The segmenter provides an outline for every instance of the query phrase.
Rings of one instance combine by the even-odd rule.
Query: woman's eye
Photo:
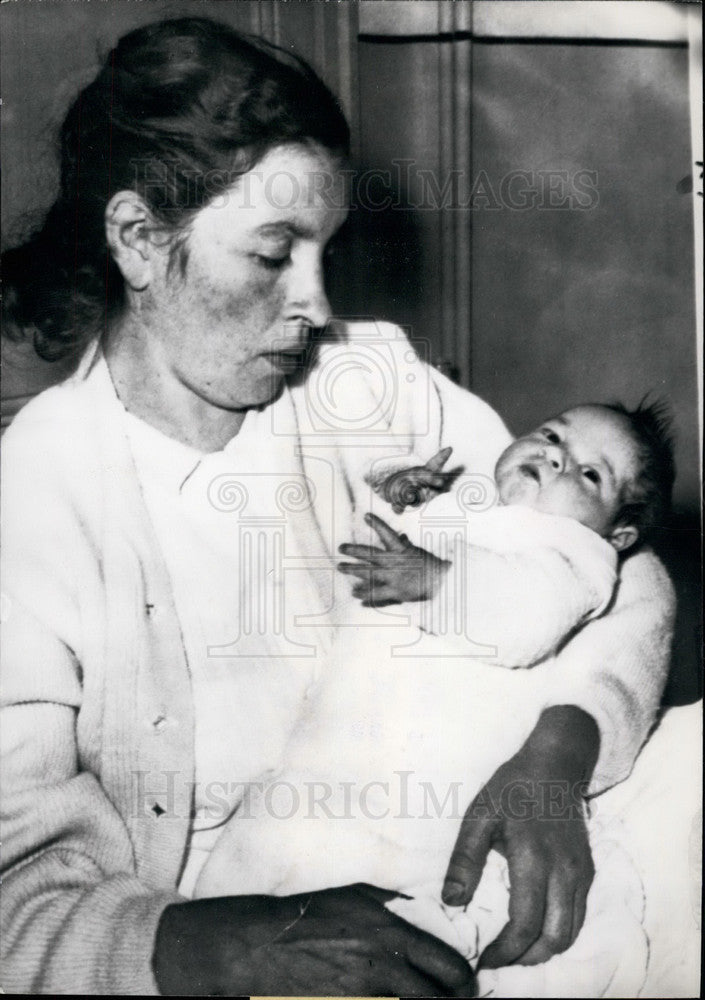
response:
[[[548,428],[544,428],[542,432],[544,436],[549,443],[556,444],[560,443],[560,438],[555,432]]]
[[[286,255],[273,257],[260,254],[255,255],[259,263],[264,267],[270,270],[279,270],[285,266],[290,260],[290,255],[288,252]]]
[[[601,481],[601,478],[597,470],[588,467],[588,468],[583,469],[583,475],[590,481],[594,483],[599,485]]]

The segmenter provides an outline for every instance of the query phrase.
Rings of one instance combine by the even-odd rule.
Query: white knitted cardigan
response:
[[[193,710],[188,669],[167,574],[142,498],[107,365],[87,358],[74,378],[40,395],[19,414],[3,441],[3,606],[2,817],[3,821],[2,986],[8,993],[157,994],[151,963],[155,931],[164,906],[180,900],[176,891],[188,839],[193,771]],[[578,704],[596,718],[603,738],[593,791],[626,777],[654,719],[667,669],[673,611],[672,587],[659,561],[644,551],[625,562],[615,607],[576,636],[556,659],[552,704]],[[455,448],[455,459],[489,475],[509,436],[492,409],[411,357],[408,344],[395,327],[375,326],[372,337],[387,337],[400,365],[411,365],[439,402],[443,425],[412,450],[432,455],[434,433]],[[304,385],[292,389],[303,469],[313,478],[324,463],[307,460],[306,444],[322,442]],[[325,512],[316,504],[311,554],[331,556],[346,524],[327,532]],[[335,471],[344,490],[347,475],[342,442]],[[362,392],[374,392],[363,366],[356,375]],[[331,577],[311,564],[323,593]],[[342,337],[355,338],[372,326],[348,327]],[[399,411],[401,429],[415,420]]]

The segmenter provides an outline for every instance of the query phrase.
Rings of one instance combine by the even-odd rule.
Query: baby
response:
[[[452,449],[443,449],[425,465],[385,472],[383,479],[372,465],[364,476],[371,489],[366,505],[375,511],[365,519],[381,538],[384,548],[356,544],[341,546],[341,551],[359,562],[339,564],[340,571],[358,577],[352,593],[366,605],[382,606],[402,602],[422,602],[420,626],[425,631],[481,640],[486,653],[488,643],[497,647],[493,660],[509,667],[528,666],[555,651],[573,629],[602,613],[610,602],[616,581],[618,557],[641,541],[648,530],[662,518],[670,497],[674,474],[672,450],[662,406],[655,405],[630,412],[619,406],[583,405],[564,412],[508,446],[495,467],[497,503],[488,510],[486,502],[477,506],[456,472],[442,473]],[[377,497],[389,504],[396,515],[423,504],[423,509],[395,519],[403,534],[389,530]],[[455,479],[457,487],[446,493]]]
[[[619,406],[582,405],[553,418],[507,447],[495,467],[498,503],[479,512],[461,503],[462,477],[441,471],[451,453],[445,448],[424,465],[399,468],[379,479],[371,466],[366,480],[387,517],[397,517],[402,534],[372,513],[368,519],[384,547],[350,543],[340,549],[359,561],[339,567],[357,578],[353,592],[368,607],[369,627],[342,628],[337,657],[310,698],[286,753],[286,766],[273,780],[252,785],[239,811],[227,822],[196,884],[195,896],[253,893],[287,894],[363,881],[412,895],[422,908],[396,911],[444,937],[473,959],[481,933],[487,942],[506,920],[506,896],[478,893],[455,931],[440,904],[441,883],[466,808],[496,769],[523,745],[544,707],[551,676],[547,659],[572,631],[609,605],[617,577],[617,560],[659,522],[667,506],[674,477],[672,448],[661,408],[652,406],[630,412]],[[405,612],[421,608],[420,629],[377,608],[395,603]],[[534,667],[520,672],[497,670],[496,665]],[[423,510],[405,510],[422,501]]]

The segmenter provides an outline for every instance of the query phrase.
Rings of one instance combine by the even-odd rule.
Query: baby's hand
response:
[[[442,449],[424,465],[402,470],[389,476],[376,490],[391,506],[395,513],[401,514],[406,507],[419,507],[433,496],[447,492],[458,471],[446,472],[441,471],[452,453],[452,448],[448,447]]]
[[[353,563],[338,563],[338,569],[344,574],[356,576],[358,580],[353,587],[353,596],[361,599],[363,606],[379,607],[391,604],[429,600],[436,595],[442,579],[452,563],[440,559],[424,549],[414,546],[406,536],[395,531],[381,519],[372,514],[367,514],[364,519],[376,532],[384,547],[355,544],[345,544],[338,547],[341,553],[360,561]]]

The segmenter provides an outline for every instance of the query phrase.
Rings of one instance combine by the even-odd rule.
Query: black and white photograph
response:
[[[672,0],[2,0],[2,352],[0,840],[0,991],[8,994],[273,997],[694,998],[702,995],[702,601],[703,142],[702,4]]]

